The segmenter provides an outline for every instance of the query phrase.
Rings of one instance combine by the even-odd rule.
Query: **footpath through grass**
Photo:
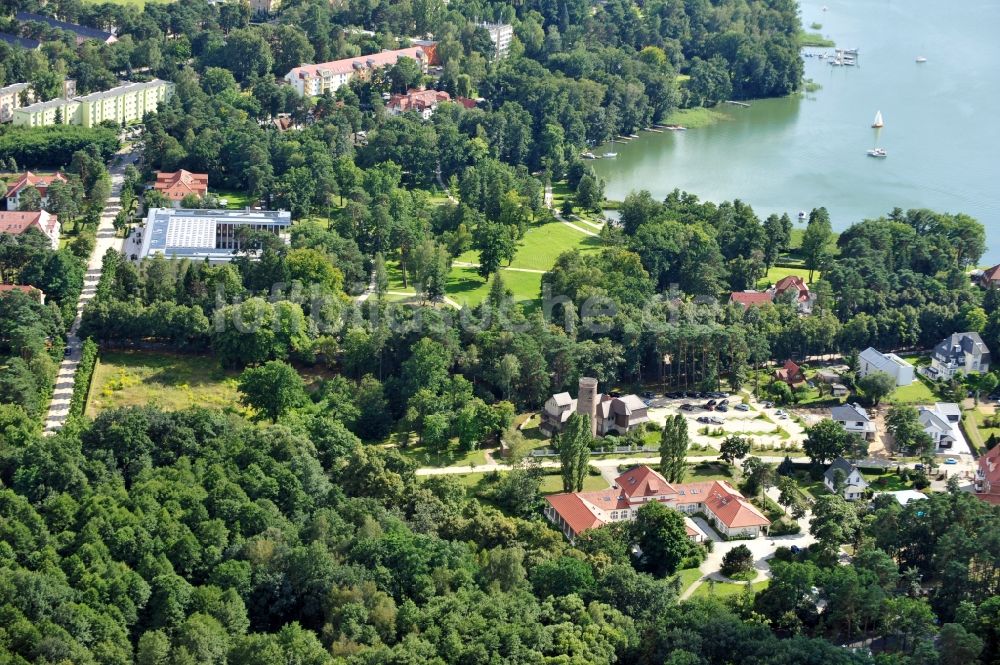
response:
[[[204,357],[134,351],[115,351],[101,353],[95,369],[85,412],[90,418],[107,409],[130,406],[155,405],[167,410],[176,410],[194,406],[223,409],[239,409],[236,382],[239,372],[223,370],[215,360]]]

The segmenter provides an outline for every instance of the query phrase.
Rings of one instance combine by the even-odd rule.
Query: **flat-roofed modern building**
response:
[[[263,231],[282,236],[291,225],[291,214],[285,211],[229,210],[153,208],[148,213],[145,225],[141,229],[141,248],[139,259],[161,254],[168,258],[186,258],[194,260],[207,260],[211,263],[223,263],[232,260],[235,252],[241,248],[242,231]]]
[[[146,112],[156,112],[159,103],[169,98],[173,88],[173,83],[158,79],[147,82],[127,83],[111,89],[78,97],[60,98],[29,105],[13,110],[13,124],[28,126],[46,126],[60,123],[92,127],[106,120],[122,125],[140,121]]]

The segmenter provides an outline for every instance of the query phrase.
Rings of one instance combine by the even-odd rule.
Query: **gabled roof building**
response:
[[[702,513],[713,527],[730,538],[755,538],[767,529],[771,522],[741,494],[724,481],[710,481],[681,484],[669,484],[659,473],[647,466],[637,466],[618,476],[612,486],[601,491],[557,494],[546,498],[545,514],[571,541],[584,531],[612,522],[633,520],[641,506],[652,501],[660,502],[684,514],[688,536],[699,543],[706,535],[687,515]]]
[[[914,366],[894,353],[882,353],[872,347],[868,347],[858,355],[859,364],[858,375],[863,377],[876,372],[883,372],[891,376],[899,387],[910,385],[914,379]]]
[[[23,190],[29,187],[33,187],[38,190],[44,207],[48,199],[48,187],[54,182],[67,182],[66,177],[59,172],[49,175],[36,174],[31,171],[27,171],[7,187],[5,195],[7,210],[12,211],[17,210],[20,204],[20,195]]]
[[[374,70],[395,65],[400,58],[406,57],[416,60],[424,72],[436,57],[436,44],[432,42],[424,42],[411,47],[316,64],[305,64],[292,69],[284,76],[284,80],[293,86],[301,96],[314,96],[329,92],[333,93],[356,76],[368,78]]]
[[[200,173],[193,173],[182,169],[175,172],[157,172],[154,189],[164,194],[171,203],[174,208],[179,208],[182,200],[188,195],[194,195],[203,198],[208,192],[208,174]]]

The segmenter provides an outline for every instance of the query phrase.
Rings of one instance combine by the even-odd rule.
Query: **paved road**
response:
[[[89,259],[82,291],[77,304],[76,314],[68,333],[66,343],[70,352],[60,364],[56,379],[55,386],[45,423],[45,435],[52,435],[64,425],[68,415],[75,382],[75,374],[80,358],[82,342],[77,336],[83,309],[94,296],[101,275],[102,259],[109,248],[122,249],[123,240],[115,236],[113,221],[120,209],[120,195],[125,164],[134,163],[138,156],[137,152],[123,152],[118,162],[110,171],[112,182],[111,193],[100,219],[95,247]]]

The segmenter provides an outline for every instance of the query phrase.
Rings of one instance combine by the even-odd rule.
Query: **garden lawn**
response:
[[[578,249],[582,252],[592,252],[599,251],[603,244],[600,238],[583,234],[560,222],[554,221],[548,223],[531,225],[518,245],[517,253],[509,267],[548,271],[559,255],[568,250]],[[456,262],[478,263],[478,251],[470,250],[457,257]],[[589,228],[586,224],[581,228]],[[505,279],[508,273],[504,273]]]
[[[399,448],[400,453],[416,462],[420,467],[479,466],[486,464],[486,455],[484,450],[480,449],[469,451],[461,451],[457,449],[457,439],[450,449],[442,453],[428,449],[424,446],[414,445],[407,448]]]
[[[907,404],[911,405],[920,404],[927,405],[932,404],[939,399],[928,385],[917,375],[910,385],[896,388],[885,400],[890,403],[895,404]]]
[[[746,583],[729,583],[716,581],[713,586],[707,579],[692,593],[691,598],[707,598],[711,597],[724,598],[738,595],[744,591]],[[752,584],[753,592],[759,592],[767,588],[770,580],[763,580],[763,581]]]
[[[242,209],[252,205],[256,202],[250,194],[243,192],[232,190],[211,189],[211,192],[220,198],[227,199],[227,209]]]
[[[809,270],[803,267],[792,267],[783,265],[781,266],[774,266],[770,268],[765,276],[757,282],[758,289],[763,289],[776,283],[783,278],[789,276],[794,275],[800,277],[808,282]],[[820,279],[820,271],[814,271],[813,280],[816,281]]]
[[[733,468],[721,462],[700,462],[695,465],[689,465],[683,481],[686,483],[707,481],[714,480],[723,480],[729,482],[734,481],[734,477]]]
[[[665,120],[661,121],[662,124],[675,125],[680,125],[690,129],[696,129],[712,125],[724,120],[732,120],[731,116],[720,110],[700,107],[685,109],[679,109],[670,114]]]
[[[476,305],[484,300],[489,291],[489,282],[484,281],[476,272],[476,268],[466,267],[454,267],[451,271],[445,288],[446,294],[461,305]],[[540,299],[541,280],[542,274],[510,271],[501,271],[501,277],[508,290],[513,292],[514,301],[536,301]]]
[[[680,594],[682,594],[695,582],[702,577],[703,574],[698,567],[678,571],[674,574],[679,578],[680,586]]]
[[[86,415],[92,417],[107,409],[130,406],[155,405],[167,410],[176,410],[194,406],[202,406],[211,408],[244,410],[238,404],[239,397],[236,385],[238,372],[222,370],[215,361],[203,357],[141,352],[106,352],[101,354],[95,368],[86,408]]]
[[[563,492],[562,479],[558,472],[544,475],[539,489],[543,495],[554,494]],[[606,489],[609,484],[600,476],[595,476],[587,475],[584,479],[583,491],[594,491]]]

